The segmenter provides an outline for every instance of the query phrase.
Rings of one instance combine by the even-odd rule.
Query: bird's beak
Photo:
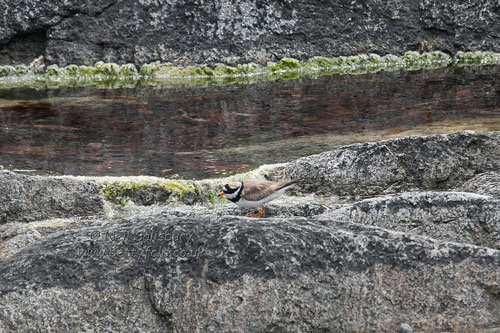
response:
[[[222,190],[219,194],[219,196],[223,196],[225,194]]]

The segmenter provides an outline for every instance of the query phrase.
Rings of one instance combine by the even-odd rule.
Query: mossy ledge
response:
[[[174,180],[150,177],[118,177],[111,180],[107,179],[102,182],[102,194],[105,200],[114,204],[121,206],[125,206],[131,201],[137,204],[144,205],[148,205],[160,203],[183,203],[192,204],[199,203],[203,204],[215,200],[216,194],[214,189],[194,181],[178,180]]]
[[[253,179],[260,179],[270,175],[276,177],[275,173],[284,168],[284,164],[275,164],[271,165],[264,165],[254,170],[245,173],[233,175],[226,178],[207,179],[198,181],[193,180],[171,179],[160,178],[151,176],[100,177],[81,177],[85,179],[94,181],[102,185],[101,193],[104,199],[108,202],[119,207],[123,207],[132,202],[139,205],[166,204],[187,204],[189,205],[198,204],[210,207],[220,203],[227,203],[226,199],[218,196],[220,190],[224,184],[231,182]]]
[[[440,51],[421,53],[410,51],[401,56],[389,55],[382,56],[375,54],[363,54],[354,56],[324,57],[314,57],[302,62],[292,58],[284,58],[276,63],[269,63],[265,66],[259,65],[253,63],[231,66],[220,64],[213,68],[203,65],[181,67],[168,63],[161,63],[157,62],[143,65],[139,69],[133,64],[120,65],[112,63],[97,62],[94,66],[76,65],[69,65],[65,67],[59,67],[55,65],[45,66],[41,58],[34,60],[30,65],[0,66],[0,88],[5,88],[19,86],[42,86],[49,87],[94,85],[106,87],[129,86],[139,84],[195,84],[216,83],[251,82],[268,79],[281,79],[296,78],[300,76],[335,74],[359,74],[384,70],[415,70],[429,68],[435,68],[453,65],[457,66],[478,65],[500,65],[500,53],[488,52],[458,52],[454,57]]]

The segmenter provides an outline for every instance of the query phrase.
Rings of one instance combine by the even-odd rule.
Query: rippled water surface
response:
[[[84,175],[149,175],[170,177],[175,174],[188,178],[204,178],[252,168],[261,164],[284,162],[303,156],[335,148],[342,144],[409,135],[423,135],[469,129],[480,131],[500,130],[500,66],[452,68],[411,72],[390,72],[345,76],[328,76],[242,84],[191,86],[142,86],[113,89],[91,87],[63,88],[39,90],[24,88],[0,89],[0,164],[5,168],[32,170],[41,173]]]

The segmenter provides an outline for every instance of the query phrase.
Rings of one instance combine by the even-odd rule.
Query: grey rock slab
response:
[[[35,228],[30,227],[23,224],[15,223],[8,223],[0,226],[0,259],[4,259],[16,253],[29,244],[43,237]]]
[[[291,179],[299,179],[303,181],[294,187],[304,192],[313,192],[326,195],[367,196],[400,192],[410,190],[443,190],[457,187],[477,174],[489,171],[500,170],[500,132],[494,132],[479,134],[469,131],[424,137],[410,137],[349,145],[330,151],[297,159],[285,167],[286,176]]]
[[[52,177],[30,176],[23,175],[7,171],[0,170],[0,224],[17,221],[23,222],[58,217],[87,216],[99,214],[103,213],[104,202],[100,194],[101,186],[95,183],[67,177]]]
[[[346,204],[317,216],[318,219],[322,219],[357,223],[417,234],[446,241],[475,244],[476,245],[500,249],[500,201],[489,197],[471,193],[459,192],[409,192],[396,195],[391,195],[367,199],[350,204]]]
[[[223,332],[314,331],[369,331],[394,332],[405,322],[416,331],[471,330],[500,327],[500,252],[489,248],[437,241],[428,238],[350,223],[328,223],[301,218],[248,220],[244,218],[207,216],[184,218],[162,213],[155,216],[128,218],[106,226],[83,228],[45,237],[4,260],[0,260],[0,331],[84,331],[104,329],[111,331],[174,331],[178,332],[211,331]]]
[[[459,190],[468,192],[472,192],[480,194],[485,195],[491,196],[495,198],[500,199],[500,172],[486,172],[475,176],[460,186]]]

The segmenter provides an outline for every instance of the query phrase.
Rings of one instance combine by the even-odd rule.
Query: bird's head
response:
[[[225,184],[222,188],[221,193],[220,191],[219,196],[225,196],[229,199],[231,199],[237,196],[238,191],[242,185],[241,181],[240,183],[233,183]]]

